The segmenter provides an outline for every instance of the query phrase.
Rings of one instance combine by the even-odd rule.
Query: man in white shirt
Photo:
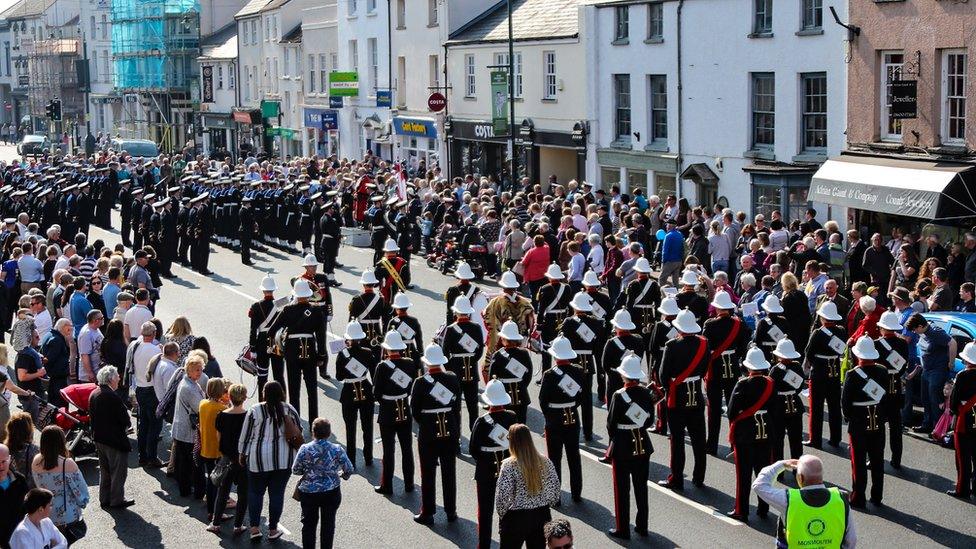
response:
[[[76,250],[75,246],[68,244],[64,249],[61,256],[57,260],[55,266],[55,270],[63,269],[67,269],[69,265],[70,258],[76,254]]]
[[[143,324],[152,320],[153,315],[149,307],[150,298],[148,290],[141,288],[136,291],[135,297],[137,303],[126,312],[124,323],[124,336],[128,344],[140,331]]]
[[[126,355],[126,367],[130,373],[130,378],[135,386],[135,394],[139,409],[137,428],[137,438],[140,466],[150,465],[159,466],[157,452],[157,440],[161,427],[161,420],[157,419],[155,413],[158,403],[153,381],[150,375],[150,365],[154,357],[160,355],[161,349],[154,342],[156,335],[156,326],[151,322],[144,322],[140,329],[141,338],[130,343]],[[152,373],[159,375],[158,370]]]
[[[49,333],[52,327],[52,318],[46,306],[46,300],[43,294],[31,295],[30,310],[34,317],[35,328],[37,331],[41,340]]]

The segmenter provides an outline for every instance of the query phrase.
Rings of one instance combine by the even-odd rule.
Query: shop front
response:
[[[508,137],[496,137],[492,121],[448,119],[445,123],[444,130],[447,136],[450,161],[448,174],[450,178],[471,174],[499,176],[508,166]],[[516,145],[516,154],[523,154],[520,148]],[[520,166],[525,166],[525,162],[519,162]]]
[[[524,119],[520,126],[516,146],[521,152],[520,163],[525,169],[519,171],[525,173],[532,181],[540,183],[555,175],[558,182],[564,184],[573,179],[580,181],[585,180],[586,142],[586,122],[577,122],[572,132],[552,131],[536,128],[531,119]]]
[[[237,125],[239,140],[238,144],[240,155],[246,158],[250,152],[256,154],[261,151],[263,142],[263,132],[262,120],[260,110],[256,109],[235,109],[232,113],[232,119]]]
[[[809,200],[847,208],[849,225],[859,229],[866,239],[873,231],[888,235],[895,227],[906,233],[922,235],[934,232],[940,234],[944,241],[960,241],[961,233],[973,227],[976,219],[976,164],[959,162],[905,159],[868,155],[843,154],[824,163],[812,178],[808,195]]]
[[[205,154],[211,154],[218,151],[227,151],[233,153],[237,152],[237,145],[234,138],[235,126],[235,121],[230,113],[201,113],[200,120],[203,131],[203,149]]]
[[[676,155],[659,152],[609,148],[601,148],[596,151],[599,181],[594,186],[608,190],[615,185],[619,185],[622,193],[632,193],[634,189],[641,188],[648,196],[657,195],[663,199],[671,194],[677,196],[678,190],[677,180],[678,166]]]
[[[822,201],[808,196],[811,180],[817,169],[817,165],[805,166],[770,164],[754,164],[742,168],[751,177],[751,217],[762,213],[768,220],[773,211],[780,211],[786,220],[803,219],[804,212],[816,202],[828,204],[827,212],[818,212],[820,219],[836,219],[844,213],[840,210],[832,207],[831,203]],[[729,202],[737,205],[738,200]]]
[[[339,155],[338,112],[333,109],[327,109],[312,107],[304,107],[303,111],[304,129],[303,142],[304,154],[310,155],[315,154],[320,157],[324,157],[334,154]]]
[[[436,120],[429,118],[408,117],[397,116],[393,118],[393,131],[395,138],[396,158],[404,163],[409,173],[416,173],[418,177],[424,175],[418,172],[422,162],[424,167],[428,169],[439,163],[439,147],[437,125]]]

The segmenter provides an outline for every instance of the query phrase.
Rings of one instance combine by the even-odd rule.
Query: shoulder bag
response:
[[[287,410],[283,410],[283,429],[285,438],[288,445],[291,449],[296,450],[302,446],[305,442],[302,430],[298,424],[287,412]]]
[[[72,545],[83,538],[87,535],[87,525],[82,517],[77,520],[59,527],[62,533],[68,541],[68,545]],[[66,460],[62,459],[62,471],[64,508],[67,512],[67,496],[69,489],[66,477],[66,468],[65,470]]]

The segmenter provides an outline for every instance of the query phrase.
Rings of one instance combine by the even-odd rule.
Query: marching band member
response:
[[[373,421],[374,399],[372,383],[373,371],[375,364],[372,360],[372,352],[364,346],[366,335],[357,321],[349,322],[344,333],[346,348],[336,355],[336,379],[343,384],[339,396],[346,433],[346,452],[355,465],[357,442],[357,428],[356,421],[358,417],[363,436],[363,452],[364,464],[368,467],[372,465],[373,457]]]
[[[377,419],[382,443],[383,461],[380,484],[374,487],[375,492],[386,495],[392,495],[392,484],[395,467],[395,445],[399,440],[403,471],[404,491],[410,493],[414,488],[414,472],[412,424],[411,410],[408,400],[414,380],[418,377],[419,372],[412,360],[403,357],[402,353],[406,348],[398,332],[386,332],[381,346],[386,358],[376,366],[373,378],[373,390],[374,398],[379,404]]]
[[[532,376],[532,361],[528,350],[521,346],[524,336],[519,332],[518,325],[512,320],[504,322],[498,335],[502,346],[492,354],[488,371],[489,378],[502,384],[509,395],[511,402],[507,405],[514,413],[519,423],[526,423],[528,406],[531,402],[528,389]]]
[[[640,384],[646,376],[641,367],[640,355],[628,354],[615,370],[624,381],[623,387],[612,394],[607,417],[607,430],[609,437],[609,456],[612,464],[616,527],[607,532],[611,536],[620,539],[630,539],[629,516],[630,489],[633,484],[637,510],[634,530],[642,537],[648,537],[648,498],[647,487],[650,455],[654,452],[647,430],[653,422],[650,412],[655,404],[651,389]]]

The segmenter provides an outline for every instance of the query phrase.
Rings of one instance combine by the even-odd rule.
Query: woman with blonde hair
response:
[[[216,417],[227,408],[227,386],[222,378],[209,378],[206,387],[206,398],[199,403],[199,435],[200,443],[199,457],[204,470],[206,482],[206,503],[208,515],[208,524],[219,524],[225,517],[214,517],[215,500],[218,486],[211,481],[210,476],[221,456],[219,448],[219,436],[216,426]]]
[[[530,430],[526,425],[518,423],[509,427],[508,442],[511,456],[503,461],[498,476],[495,503],[499,518],[500,549],[520,548],[523,544],[529,549],[546,547],[542,528],[551,518],[550,507],[559,502],[560,482],[554,466],[550,460],[539,453],[532,440]]]
[[[179,347],[179,358],[177,366],[182,366],[196,339],[192,333],[192,329],[188,320],[185,316],[178,316],[169,327],[163,337],[163,342],[175,342]]]

